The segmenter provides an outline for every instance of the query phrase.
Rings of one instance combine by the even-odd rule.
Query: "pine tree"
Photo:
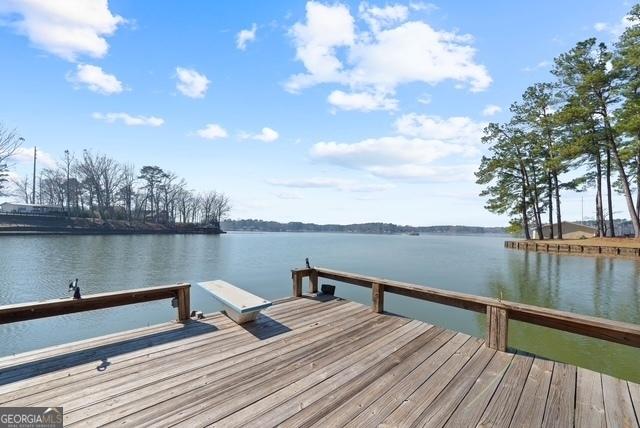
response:
[[[605,153],[607,157],[607,167],[609,159],[613,160],[619,176],[620,185],[623,192],[636,237],[640,237],[640,222],[636,208],[634,204],[623,155],[624,141],[619,138],[613,123],[615,106],[619,102],[617,85],[618,81],[616,69],[610,69],[612,54],[603,43],[597,44],[596,39],[592,38],[578,43],[574,48],[556,58],[553,72],[559,79],[563,89],[565,97],[578,100],[588,109],[588,113],[597,119],[603,128],[606,143],[605,148]],[[613,226],[613,210],[609,208],[610,223],[611,233]],[[610,207],[611,190],[608,195]],[[610,190],[609,181],[607,185]]]
[[[628,140],[623,155],[627,158],[630,175],[636,183],[636,211],[640,213],[640,5],[634,5],[627,18],[631,24],[620,37],[616,46],[617,50],[613,60],[613,65],[617,75],[620,79],[619,92],[623,100],[621,107],[616,113],[616,130]]]
[[[483,156],[480,167],[476,174],[478,184],[487,186],[480,195],[489,197],[485,208],[492,212],[511,216],[511,229],[514,229],[514,224],[521,224],[525,234],[526,239],[531,239],[530,232],[530,212],[532,213],[538,236],[542,238],[542,228],[538,198],[538,190],[531,181],[526,159],[532,159],[530,151],[532,147],[528,144],[523,132],[513,123],[502,125],[491,123],[484,130],[483,143],[492,145],[489,149],[490,156]]]

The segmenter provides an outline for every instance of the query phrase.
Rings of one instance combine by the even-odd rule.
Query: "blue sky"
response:
[[[98,0],[0,0],[0,122],[17,129],[27,140],[13,168],[21,176],[29,171],[28,149],[36,145],[42,152],[42,168],[53,163],[66,149],[79,154],[85,148],[105,153],[138,167],[152,163],[184,177],[195,190],[222,190],[230,196],[234,207],[231,217],[342,223],[376,221],[421,225],[441,224],[504,225],[507,219],[485,211],[472,175],[484,149],[478,140],[486,122],[508,120],[508,108],[532,82],[549,80],[552,59],[586,37],[596,36],[607,42],[613,40],[631,3],[620,1],[441,2],[355,2],[251,1],[205,2]],[[563,203],[565,219],[581,219],[581,195],[566,194]],[[584,193],[586,216],[590,216],[592,193]]]

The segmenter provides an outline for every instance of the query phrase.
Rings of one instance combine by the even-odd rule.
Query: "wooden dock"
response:
[[[532,251],[558,253],[564,253],[582,255],[601,255],[614,256],[631,257],[635,258],[640,257],[640,248],[610,245],[594,245],[569,243],[565,243],[537,241],[516,240],[514,241],[504,241],[504,248]]]
[[[256,426],[311,426],[326,427],[349,426],[501,426],[579,426],[638,427],[640,412],[640,385],[610,376],[520,352],[497,350],[506,342],[491,324],[506,327],[508,320],[500,321],[501,312],[488,308],[488,337],[493,337],[494,343],[419,321],[384,313],[384,292],[394,292],[393,287],[447,304],[470,296],[423,287],[322,269],[305,269],[292,272],[294,297],[277,301],[254,322],[239,326],[218,312],[199,320],[183,320],[21,354],[0,359],[0,406],[63,406],[65,426]],[[341,277],[340,281],[371,285],[374,302],[371,307],[329,296],[297,293],[304,276],[310,277],[310,291],[317,287],[318,277]],[[619,335],[607,333],[614,341],[635,344],[640,334],[638,326],[603,320],[596,335],[620,327]],[[520,316],[510,303],[475,297],[467,309],[474,310],[487,303],[504,304],[509,315]],[[575,329],[579,321],[565,315],[565,326]],[[176,295],[185,298],[184,285],[174,287]],[[184,302],[178,304],[180,317],[186,310]]]

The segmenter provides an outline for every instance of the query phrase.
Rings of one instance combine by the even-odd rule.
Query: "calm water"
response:
[[[406,281],[447,289],[522,302],[636,323],[640,323],[640,261],[624,259],[594,258],[517,251],[502,248],[505,237],[423,235],[418,237],[338,234],[230,233],[223,236],[162,236],[0,237],[0,304],[41,300],[67,296],[67,283],[78,276],[84,294],[187,281],[193,284],[199,281],[222,278],[267,298],[274,299],[291,295],[290,268],[303,266],[305,256],[315,265]],[[166,301],[64,316],[0,326],[0,356],[158,323],[174,319],[177,313]],[[510,326],[510,345],[551,358],[580,365],[640,382],[640,350],[512,322]],[[478,336],[484,336],[484,315],[387,294],[385,308],[390,311]],[[192,289],[192,308],[210,312],[220,309],[213,298],[194,285]],[[339,283],[336,295],[370,304],[370,290]]]

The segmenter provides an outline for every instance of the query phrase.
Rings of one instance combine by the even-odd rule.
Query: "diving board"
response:
[[[197,283],[204,289],[210,293],[224,305],[226,315],[238,324],[246,323],[255,319],[260,310],[264,309],[272,305],[272,302],[250,293],[223,280],[210,281]]]

